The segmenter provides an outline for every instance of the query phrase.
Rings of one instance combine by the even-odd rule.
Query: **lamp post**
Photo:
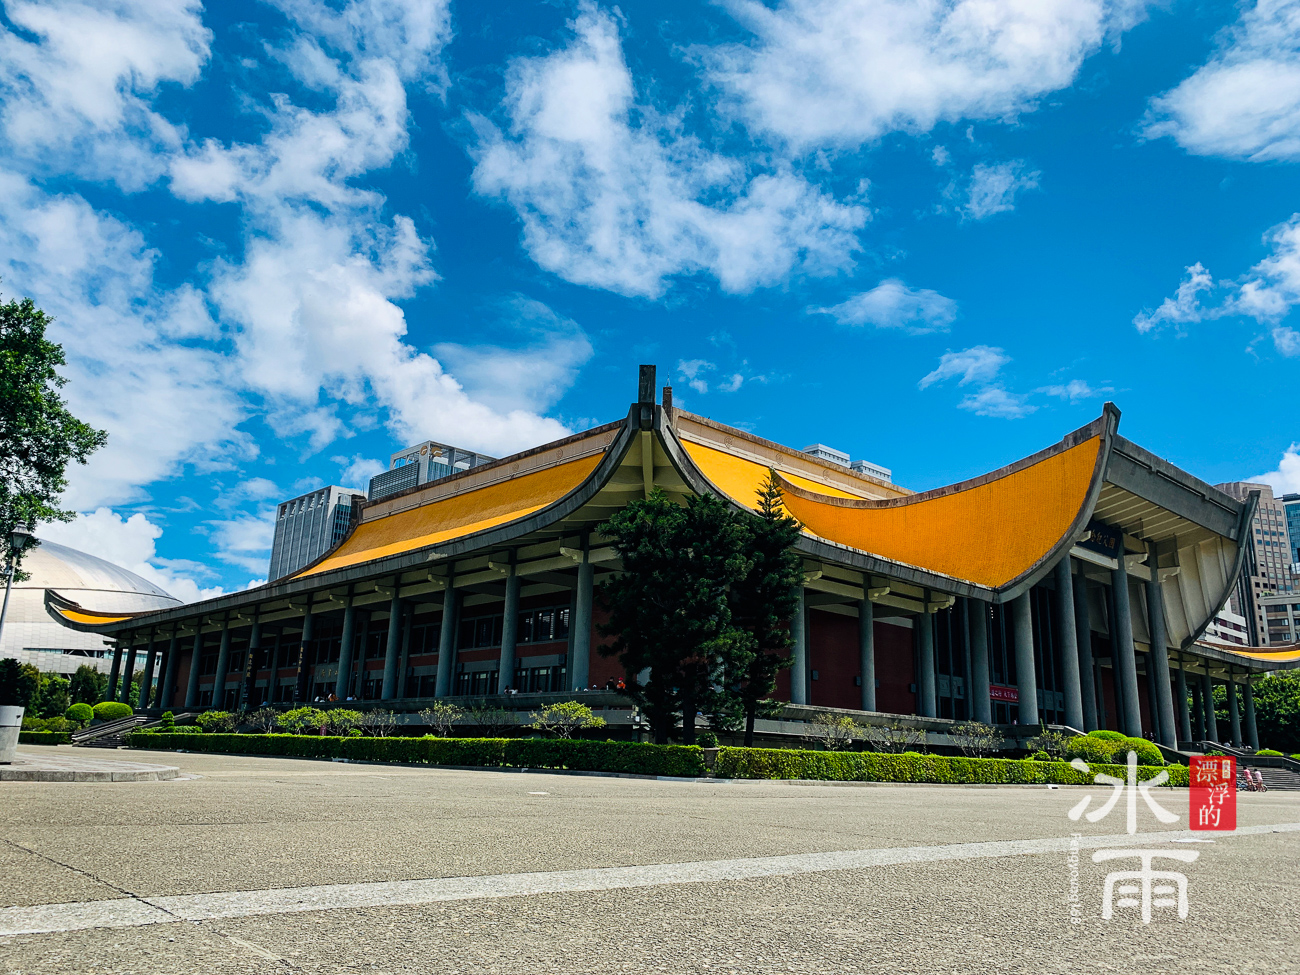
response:
[[[32,527],[19,524],[10,532],[8,541],[9,545],[6,573],[6,586],[3,604],[0,608],[0,645],[3,645],[3,632],[17,559],[23,550],[30,544],[34,537]]]

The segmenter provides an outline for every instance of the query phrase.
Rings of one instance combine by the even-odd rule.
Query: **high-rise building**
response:
[[[492,461],[496,458],[460,448],[430,441],[426,441],[390,455],[390,469],[372,478],[369,483],[368,496],[372,502],[420,485],[446,477]]]
[[[1295,553],[1292,547],[1287,524],[1287,515],[1282,500],[1275,498],[1271,487],[1267,484],[1246,482],[1230,482],[1216,487],[1235,498],[1244,502],[1252,493],[1258,493],[1258,502],[1251,528],[1246,540],[1247,550],[1241,576],[1232,597],[1232,610],[1245,617],[1251,633],[1252,643],[1263,646],[1270,645],[1269,628],[1261,601],[1264,597],[1295,593],[1295,578],[1292,568]]]
[[[1300,642],[1300,594],[1291,593],[1260,597],[1259,604],[1263,613],[1268,646],[1285,646]]]
[[[821,443],[816,443],[803,448],[803,452],[819,459],[825,461],[849,468],[856,473],[863,474],[887,482],[892,482],[892,470],[866,460],[851,461],[848,453]]]
[[[301,569],[322,555],[345,537],[355,520],[354,501],[365,499],[361,491],[330,485],[283,503],[278,506],[268,578],[272,580],[280,579]]]
[[[1289,541],[1290,558],[1293,578],[1300,579],[1300,494],[1293,493],[1285,495],[1278,499],[1283,506]]]

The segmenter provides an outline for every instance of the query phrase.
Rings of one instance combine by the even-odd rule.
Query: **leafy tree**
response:
[[[802,583],[803,569],[801,556],[793,549],[802,526],[785,512],[775,471],[771,469],[758,493],[757,515],[743,518],[748,571],[732,588],[730,598],[734,625],[750,636],[749,646],[729,665],[738,675],[733,692],[745,717],[745,747],[753,747],[755,717],[769,716],[781,709],[781,703],[771,699],[779,672],[792,664],[790,624],[798,605],[798,588]]]
[[[66,469],[70,460],[85,463],[91,453],[106,442],[106,435],[73,416],[57,392],[67,381],[56,370],[66,364],[62,347],[44,338],[50,319],[28,299],[0,304],[0,537],[6,537],[18,525],[71,520],[75,513],[58,507],[60,496],[67,486]]]
[[[822,713],[813,718],[804,737],[809,740],[821,743],[825,750],[832,751],[846,750],[851,747],[854,741],[863,737],[865,729],[848,715],[837,716],[829,713]]]
[[[31,664],[21,664],[14,658],[0,659],[0,705],[21,707],[34,712],[34,705],[40,689],[40,671]]]
[[[84,728],[93,718],[93,711],[91,705],[83,702],[78,702],[70,705],[67,709],[64,716],[69,720],[77,723],[79,727]]]
[[[1258,680],[1253,687],[1257,729],[1261,745],[1283,750],[1288,754],[1300,751],[1300,671],[1288,670],[1270,673]],[[1226,716],[1220,720],[1227,721]]]
[[[441,737],[449,737],[455,722],[465,714],[459,706],[443,701],[436,701],[431,707],[423,709],[418,712],[425,723],[433,729],[436,736]]]
[[[49,718],[63,715],[72,702],[69,693],[70,681],[60,674],[41,674],[40,689],[35,702],[35,708],[39,716]]]
[[[233,732],[238,722],[238,716],[226,711],[206,711],[197,717],[196,722],[205,732],[212,734]]]
[[[529,714],[533,721],[530,727],[554,734],[561,738],[568,739],[577,731],[604,727],[606,723],[602,717],[594,715],[590,707],[577,701],[570,701],[551,704],[544,707],[539,711]]]
[[[90,665],[82,664],[70,678],[69,694],[73,702],[93,705],[100,702],[103,698],[107,688],[107,677]]]
[[[745,532],[734,512],[721,500],[711,497],[690,497],[682,507],[658,489],[650,497],[633,501],[600,527],[600,532],[612,539],[625,571],[602,585],[601,595],[611,614],[601,631],[616,638],[613,644],[600,650],[604,656],[618,655],[628,677],[628,696],[639,704],[649,719],[655,741],[666,744],[678,713],[683,715],[683,742],[694,742],[694,717],[703,705],[707,706],[717,674],[716,641],[730,626],[729,588],[749,571],[744,552]],[[649,680],[642,684],[638,676],[649,670]]]

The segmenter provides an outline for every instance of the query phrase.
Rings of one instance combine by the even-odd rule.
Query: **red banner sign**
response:
[[[1231,831],[1236,829],[1236,758],[1227,756],[1221,757],[1195,756],[1190,759],[1189,779],[1190,789],[1190,828],[1195,831]]]
[[[1011,686],[992,684],[990,686],[990,696],[991,700],[1013,703],[1018,703],[1018,688]]]

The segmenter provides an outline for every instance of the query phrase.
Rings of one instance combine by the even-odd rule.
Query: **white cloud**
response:
[[[214,555],[222,561],[239,567],[251,572],[265,571],[268,567],[275,526],[274,508],[266,507],[255,513],[243,513],[231,518],[207,522],[215,549]]]
[[[179,147],[184,132],[152,109],[149,102],[163,83],[193,84],[207,60],[212,33],[201,25],[201,0],[154,0],[148,3],[112,0],[92,4],[76,0],[6,0],[5,13],[11,23],[33,39],[0,26],[0,125],[9,154],[40,172],[71,172],[94,179],[108,178],[129,189],[137,189],[157,178],[165,168],[165,154]]]
[[[1001,348],[981,345],[956,352],[947,352],[942,355],[938,366],[919,381],[919,388],[924,389],[935,383],[957,377],[959,386],[975,383],[985,383],[993,380],[1004,365],[1011,361]]]
[[[943,145],[936,145],[933,150],[931,156],[933,163],[939,167],[943,167],[947,165],[951,157],[949,152]]]
[[[1065,400],[1072,404],[1114,392],[1114,388],[1110,386],[1093,387],[1088,381],[1074,379],[1062,384],[1050,385],[1038,388],[1036,392],[1055,397]]]
[[[1275,495],[1300,493],[1300,443],[1292,443],[1284,452],[1276,470],[1249,478],[1248,481],[1269,484],[1273,489]]]
[[[835,306],[810,308],[808,312],[830,314],[841,324],[858,325],[873,325],[886,328],[904,328],[913,333],[921,333],[948,330],[957,315],[957,302],[933,290],[908,288],[900,279],[886,279],[871,290],[858,294]]]
[[[1015,208],[1015,198],[1018,193],[1038,188],[1039,171],[1026,172],[1024,161],[1013,161],[991,164],[978,163],[974,166],[970,181],[965,189],[966,203],[960,208],[964,218],[978,221],[998,213],[1010,211]]]
[[[1168,322],[1177,326],[1234,315],[1249,317],[1266,326],[1277,351],[1284,356],[1300,356],[1300,333],[1281,322],[1300,301],[1300,212],[1287,221],[1269,230],[1263,237],[1272,252],[1238,280],[1214,282],[1208,271],[1199,263],[1188,267],[1174,297],[1166,299],[1154,312],[1144,311],[1135,316],[1134,323],[1140,332],[1150,331]],[[1223,294],[1218,302],[1206,303],[1202,299],[1217,293]]]
[[[341,466],[339,481],[340,486],[358,489],[364,492],[368,489],[370,479],[388,469],[387,464],[379,460],[367,458],[360,455],[348,456],[337,456],[329,458],[335,463]]]
[[[125,518],[105,506],[90,512],[81,514],[71,523],[53,523],[41,525],[38,531],[39,537],[100,557],[139,575],[186,603],[221,595],[222,587],[203,587],[188,573],[179,571],[164,560],[157,558],[155,544],[164,531],[143,514],[137,513]]]
[[[1038,408],[1028,403],[1026,395],[1007,392],[1002,386],[989,386],[967,396],[958,404],[959,408],[973,412],[978,415],[998,418],[1013,419],[1024,417]]]
[[[772,6],[753,0],[728,0],[730,12],[754,35],[750,43],[723,45],[702,53],[714,82],[726,92],[733,111],[754,128],[769,132],[802,149],[822,145],[856,146],[892,131],[924,133],[940,122],[967,119],[1003,120],[1034,108],[1040,96],[1071,86],[1084,59],[1144,16],[1144,3],[1097,0],[956,0],[944,3],[909,0],[784,0]]]
[[[680,360],[677,364],[677,371],[690,388],[702,394],[707,393],[709,389],[708,382],[704,377],[706,373],[715,371],[717,367],[714,363],[701,359],[693,359],[691,360]]]
[[[585,2],[571,26],[576,38],[570,46],[542,57],[516,59],[507,70],[505,107],[510,119],[507,133],[480,116],[471,118],[477,133],[473,182],[480,195],[504,198],[523,221],[523,245],[534,262],[569,281],[628,295],[656,297],[664,293],[668,277],[709,273],[726,291],[740,293],[779,283],[793,273],[824,275],[852,266],[857,231],[868,218],[863,207],[842,205],[787,169],[751,175],[741,160],[719,155],[680,131],[680,121],[638,101],[613,17]]]
[[[1153,138],[1169,136],[1190,153],[1259,161],[1300,159],[1300,3],[1295,0],[1260,0],[1242,11],[1237,24],[1222,33],[1218,50],[1210,59],[1176,87],[1153,100],[1145,124],[1145,134]]]

